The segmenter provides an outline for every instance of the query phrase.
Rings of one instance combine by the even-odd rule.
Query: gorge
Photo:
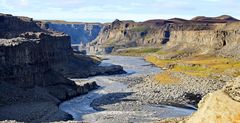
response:
[[[71,44],[79,44],[81,43],[86,44],[90,42],[95,39],[98,35],[103,25],[100,23],[86,23],[74,22],[56,21],[52,21],[48,20],[50,21],[43,21],[48,24],[48,28],[56,31],[63,32],[67,34],[71,37]]]
[[[121,66],[114,65],[105,67],[97,65],[101,62],[98,58],[94,58],[84,55],[74,53],[71,47],[70,37],[62,33],[53,32],[44,28],[47,26],[40,22],[27,17],[20,17],[4,14],[0,14],[0,28],[1,26],[0,35],[1,46],[0,77],[1,82],[0,85],[0,120],[14,120],[24,122],[45,122],[67,120],[71,119],[71,116],[58,109],[58,105],[63,101],[79,95],[84,94],[91,90],[95,89],[98,87],[95,82],[79,85],[67,78],[84,77],[105,74],[125,73]]]
[[[36,21],[31,18],[0,14],[0,121],[11,122],[40,122],[75,121],[109,123],[116,122],[165,122],[199,123],[203,122],[224,123],[239,122],[239,104],[240,94],[239,90],[240,60],[239,51],[240,35],[240,20],[227,15],[212,17],[199,16],[189,20],[178,18],[150,20],[142,22],[126,21],[121,21],[117,19],[111,23],[87,23],[52,20]],[[79,44],[83,42],[88,56],[72,49],[71,44]]]

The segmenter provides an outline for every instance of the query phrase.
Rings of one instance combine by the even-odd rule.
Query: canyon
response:
[[[43,21],[48,25],[48,28],[59,32],[63,32],[67,34],[71,37],[71,44],[79,44],[81,43],[86,44],[90,42],[96,38],[101,30],[103,25],[100,23],[96,23],[72,22],[61,21],[45,20],[47,21]]]
[[[31,18],[25,17],[14,16],[6,14],[0,14],[0,45],[1,49],[0,54],[1,59],[0,64],[0,120],[14,120],[22,122],[45,122],[66,120],[73,119],[70,115],[58,109],[58,105],[63,101],[79,95],[87,93],[92,90],[98,88],[97,82],[93,82],[82,84],[78,84],[67,78],[82,77],[87,77],[96,75],[117,74],[125,73],[121,66],[114,65],[105,67],[103,66],[99,66],[101,60],[81,54],[74,53],[71,47],[70,37],[62,33],[58,33],[47,29],[45,24],[39,21],[35,21]]]
[[[116,20],[112,23],[104,25],[98,37],[87,45],[88,53],[93,54],[104,54],[125,55],[144,56],[146,60],[164,69],[164,72],[151,76],[149,81],[152,83],[159,83],[149,90],[159,90],[158,94],[152,98],[146,95],[154,101],[157,97],[160,101],[160,104],[165,104],[176,105],[175,102],[179,105],[186,104],[194,105],[199,108],[196,113],[189,117],[166,120],[161,120],[158,122],[181,122],[185,123],[202,122],[220,122],[224,123],[239,122],[239,109],[234,106],[239,105],[239,81],[238,77],[239,52],[240,35],[239,30],[240,24],[239,20],[227,15],[223,15],[218,17],[209,17],[199,16],[189,20],[178,18],[174,18],[166,20],[149,20],[144,22],[124,21]],[[140,86],[141,84],[137,85],[143,88],[149,87],[149,85]],[[161,96],[165,91],[168,96]],[[220,98],[224,95],[224,99]],[[185,92],[181,95],[182,91]]]
[[[111,23],[87,23],[52,20],[36,21],[31,18],[0,14],[0,110],[0,120],[13,120],[23,122],[48,122],[73,120],[91,122],[159,122],[181,122],[185,123],[204,122],[235,122],[239,122],[239,90],[240,46],[240,20],[227,15],[212,17],[197,16],[189,20],[178,18],[149,20],[142,22],[136,22],[129,20],[121,21],[117,19]],[[82,43],[88,55],[72,49],[71,45]],[[114,56],[110,55],[131,55],[139,57]],[[102,56],[94,56],[97,54]]]

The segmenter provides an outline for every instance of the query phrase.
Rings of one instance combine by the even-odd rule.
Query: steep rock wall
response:
[[[70,120],[72,117],[58,109],[58,104],[63,101],[82,94],[88,93],[88,91],[95,89],[98,87],[95,82],[82,85],[78,85],[73,81],[70,80],[66,77],[87,77],[95,75],[112,73],[110,74],[120,73],[124,73],[124,72],[121,66],[102,67],[98,66],[99,61],[94,60],[88,56],[76,54],[73,51],[71,47],[70,37],[67,35],[62,33],[58,33],[45,29],[46,25],[32,20],[31,18],[0,14],[0,26],[5,28],[0,28],[0,104],[0,120],[15,120],[23,122],[46,122],[64,120]]]
[[[40,23],[40,22],[33,21],[33,19],[32,18],[24,17],[15,17],[11,15],[3,14],[0,13],[0,38],[12,38],[16,37],[20,34],[24,32],[30,32],[28,31],[34,32],[38,32],[43,31],[40,27],[39,29]]]
[[[105,24],[105,25],[96,40],[92,42],[88,45],[88,51],[91,53],[99,53],[103,52],[106,53],[110,53],[123,48],[143,46],[146,47],[165,47],[165,50],[184,50],[188,48],[195,49],[195,52],[206,53],[218,53],[219,55],[230,56],[236,57],[238,48],[239,36],[239,24],[238,20],[226,15],[218,17],[215,18],[201,17],[201,19],[184,20],[184,19],[175,18],[167,20],[151,20],[143,22],[123,21],[117,20],[110,24]]]
[[[171,34],[167,47],[169,49],[175,48],[178,50],[184,50],[188,48],[191,48],[200,53],[216,53],[223,56],[228,57],[240,58],[239,57],[239,50],[240,36],[239,28],[240,28],[239,22],[234,22],[236,23],[231,23],[217,26],[213,29],[209,30],[205,30],[179,31],[172,31]]]
[[[85,44],[92,41],[93,40],[97,37],[102,27],[102,24],[81,23],[77,24],[73,24],[67,23],[69,24],[59,23],[55,23],[49,22],[48,25],[49,28],[54,30],[56,31],[63,32],[67,34],[71,37],[71,43],[74,44],[78,44],[82,43]]]

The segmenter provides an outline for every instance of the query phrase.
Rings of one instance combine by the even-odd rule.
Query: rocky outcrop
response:
[[[67,34],[71,37],[71,43],[74,44],[78,44],[82,43],[85,44],[90,42],[95,39],[98,35],[102,27],[102,24],[98,23],[74,23],[66,22],[60,21],[62,22],[56,21],[47,21],[47,22],[49,29],[55,30],[56,31],[63,32]]]
[[[0,29],[0,120],[15,120],[25,122],[44,122],[64,120],[70,120],[72,117],[58,109],[57,105],[63,101],[79,95],[84,94],[98,87],[95,82],[83,85],[79,85],[66,78],[69,77],[74,77],[79,78],[102,74],[124,73],[123,69],[119,66],[105,67],[97,66],[101,62],[95,60],[90,57],[85,55],[75,54],[71,48],[70,37],[62,33],[58,33],[45,29],[46,25],[39,22],[34,21],[30,18],[24,17],[15,17],[15,16],[0,14],[0,26],[5,28]]]
[[[1,14],[0,12],[0,38],[12,38],[16,37],[20,34],[22,33],[31,31],[32,32],[37,32],[44,31],[40,28],[39,27],[40,23],[38,22],[33,21],[33,19],[32,18],[24,17],[14,17],[11,15],[5,14]]]
[[[207,122],[216,123],[235,123],[240,122],[240,97],[239,88],[240,78],[237,78],[234,82],[230,82],[224,89],[211,93],[204,97],[204,99],[200,102],[198,111],[192,115],[189,119],[186,120],[186,123],[203,123]]]
[[[217,53],[220,55],[230,57],[239,58],[239,47],[238,47],[240,34],[238,29],[240,24],[239,22],[233,22],[235,23],[220,24],[214,27],[213,29],[209,30],[197,30],[193,31],[189,30],[185,31],[172,31],[171,34],[169,43],[167,45],[168,49],[176,48],[174,49],[182,50],[186,49],[190,47],[194,48],[196,52],[203,53]]]
[[[154,25],[142,23],[138,23],[131,21],[122,21],[116,20],[111,24],[105,24],[98,37],[92,42],[88,45],[88,52],[91,53],[99,53],[103,52],[110,53],[115,50],[123,48],[140,46],[147,45],[149,46],[153,44],[156,44],[156,46],[160,46],[166,38],[162,35],[168,34],[164,30],[160,31]]]
[[[110,53],[123,48],[143,46],[154,47],[164,47],[166,51],[173,50],[178,51],[188,49],[186,50],[192,49],[196,52],[203,53],[216,53],[220,55],[225,56],[238,57],[239,51],[238,43],[239,41],[239,20],[227,15],[216,17],[197,17],[190,20],[186,20],[178,18],[174,18],[167,20],[151,20],[139,23],[131,21],[121,21],[117,20],[110,24],[106,24],[103,28],[96,40],[89,44],[88,52],[93,53],[103,52]]]

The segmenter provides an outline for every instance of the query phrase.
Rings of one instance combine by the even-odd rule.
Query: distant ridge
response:
[[[227,15],[222,15],[217,17],[213,17],[199,16],[195,17],[190,20],[192,21],[207,21],[222,22],[228,22],[239,21],[239,20],[231,16]]]
[[[58,24],[100,24],[102,23],[96,22],[70,22],[62,20],[39,20],[43,22],[48,22]]]
[[[201,16],[197,16],[189,20],[188,19],[180,18],[175,17],[177,18],[163,19],[152,19],[144,21],[142,22],[145,23],[167,23],[165,22],[170,23],[177,23],[194,22],[198,22],[202,23],[200,22],[213,23],[223,23],[230,22],[239,21],[238,19],[233,17],[229,15],[220,15],[222,16],[213,17]],[[103,24],[99,22],[70,22],[62,20],[40,20],[38,21],[47,22],[59,24]],[[121,20],[124,22],[135,22],[132,20]],[[104,23],[105,24],[109,24],[112,22],[107,22],[109,23]],[[117,18],[115,21],[118,20]]]
[[[144,21],[143,23],[162,23],[160,24],[169,23],[184,23],[188,22],[193,23],[223,23],[232,22],[239,21],[239,20],[231,16],[227,15],[222,15],[220,16],[214,17],[198,16],[195,17],[189,20],[181,18],[177,18],[165,19],[153,19]]]

